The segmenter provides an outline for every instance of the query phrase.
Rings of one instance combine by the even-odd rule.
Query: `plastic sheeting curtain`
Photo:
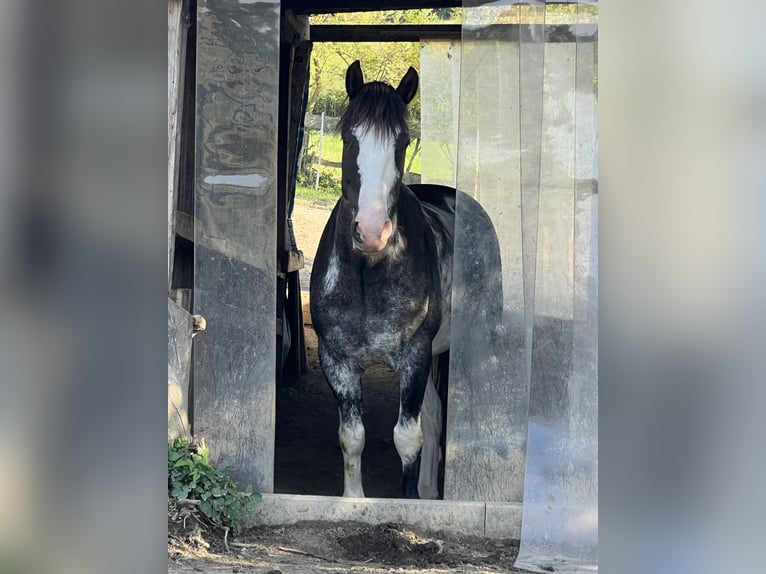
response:
[[[578,572],[597,570],[597,402],[597,222],[598,206],[596,161],[597,47],[595,3],[508,2],[464,3],[456,186],[479,201],[492,218],[500,243],[503,283],[501,329],[476,323],[482,302],[460,300],[462,274],[480,254],[474,236],[460,225],[462,204],[458,200],[453,297],[453,332],[445,478],[445,498],[523,501],[522,538],[517,566],[535,571]]]
[[[460,74],[461,46],[459,41],[422,41],[420,48],[421,141],[421,182],[427,184],[439,184],[456,188],[459,96],[460,92]]]

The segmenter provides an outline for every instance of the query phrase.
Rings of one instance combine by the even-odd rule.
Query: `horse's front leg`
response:
[[[402,462],[403,496],[407,498],[419,498],[418,486],[421,450],[423,443],[423,433],[421,425],[420,414],[431,365],[431,339],[421,338],[425,340],[416,340],[406,345],[398,369],[400,380],[400,403],[399,418],[394,429],[394,443]]]
[[[365,442],[365,430],[362,420],[363,407],[362,402],[361,370],[356,365],[349,361],[336,358],[320,344],[319,349],[320,364],[337,400],[339,413],[339,426],[338,435],[344,461],[344,497],[364,497],[361,469],[361,457]]]

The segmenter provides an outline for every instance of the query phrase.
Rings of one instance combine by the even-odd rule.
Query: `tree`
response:
[[[346,106],[345,82],[345,74],[348,67],[354,60],[360,60],[366,81],[383,81],[396,86],[409,67],[419,68],[419,43],[316,43],[313,50],[308,111],[315,114],[323,112],[336,117]],[[392,10],[377,12],[351,13],[316,15],[311,18],[311,24],[432,24],[460,20],[461,9],[449,8],[448,9]],[[419,96],[409,105],[412,123],[419,124],[420,101]]]

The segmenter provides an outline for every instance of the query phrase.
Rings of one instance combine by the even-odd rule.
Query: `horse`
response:
[[[382,363],[390,367],[399,377],[399,416],[393,430],[393,440],[402,464],[402,491],[404,498],[438,497],[434,473],[438,468],[440,420],[431,423],[432,431],[424,433],[421,411],[428,407],[440,417],[439,399],[429,377],[434,356],[449,350],[456,190],[445,186],[402,184],[405,152],[410,140],[407,119],[407,106],[417,93],[419,76],[411,66],[395,89],[385,82],[364,82],[359,60],[348,67],[345,82],[349,103],[337,125],[343,140],[341,196],[330,215],[318,245],[310,282],[310,307],[321,368],[337,400],[339,416],[338,435],[344,462],[344,497],[364,497],[360,459],[365,443],[362,401],[362,374],[371,364]],[[492,224],[477,202],[464,194],[470,213],[477,214],[478,225],[488,225],[494,238]],[[420,486],[421,453],[431,459],[423,462],[424,472],[431,475]]]

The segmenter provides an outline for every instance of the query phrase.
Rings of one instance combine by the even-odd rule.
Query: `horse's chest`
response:
[[[328,304],[323,312],[331,315],[323,337],[333,346],[363,363],[392,360],[400,353],[403,345],[425,326],[429,303],[427,297],[404,297],[399,293],[395,293],[367,288],[349,289],[343,296],[336,299],[336,305]]]

